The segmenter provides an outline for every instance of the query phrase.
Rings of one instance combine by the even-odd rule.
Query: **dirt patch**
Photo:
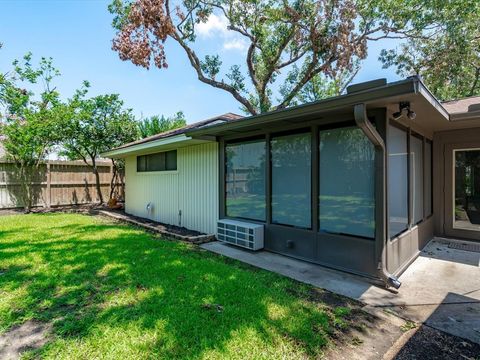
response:
[[[7,332],[1,335],[0,336],[0,359],[6,360],[15,359],[19,359],[22,353],[26,351],[38,349],[47,343],[51,328],[50,324],[43,323],[32,321],[28,321],[11,329]]]
[[[372,313],[372,309],[365,308],[361,310],[353,309],[352,314],[347,320],[349,324],[341,334],[337,336],[332,347],[325,353],[325,358],[331,360],[416,360],[430,359],[443,360],[480,360],[480,345],[429,327],[425,325],[419,325],[399,318],[393,314],[376,311]],[[368,316],[363,315],[363,313],[368,312]]]
[[[390,349],[388,359],[401,360],[424,359],[452,360],[456,359],[475,360],[480,359],[480,345],[440,331],[424,325],[417,329],[411,330]]]
[[[4,216],[15,215],[23,214],[24,212],[24,211],[16,209],[0,209],[0,216]]]
[[[43,207],[35,207],[31,209],[30,213],[38,214],[47,213],[80,213],[87,214],[98,207],[98,204],[86,204],[82,205],[73,205],[57,206],[49,208]],[[0,216],[14,215],[18,215],[25,214],[24,209],[20,208],[13,209],[0,209]]]
[[[364,305],[360,302],[343,297],[321,289],[312,289],[306,296],[311,301],[326,305],[326,309],[331,309],[335,310],[348,309],[347,313],[339,323],[334,324],[330,334],[333,340],[331,345],[324,354],[324,358],[331,360],[397,360],[428,359],[451,360],[457,359],[470,360],[480,360],[480,344],[475,343],[443,332],[424,325],[418,324],[401,318],[392,313]],[[299,296],[293,289],[289,289],[294,295]]]
[[[405,321],[391,315],[380,313],[375,314],[365,311],[365,308],[359,308],[355,306],[351,310],[350,314],[345,319],[347,325],[340,329],[335,330],[334,340],[332,345],[325,354],[325,358],[331,360],[363,360],[384,359],[384,356],[403,333],[401,328]]]

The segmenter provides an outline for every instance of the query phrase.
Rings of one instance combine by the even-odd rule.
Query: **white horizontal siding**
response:
[[[206,143],[177,149],[177,172],[136,173],[136,155],[126,158],[126,175],[125,179],[126,185],[126,212],[135,215],[152,219],[161,222],[174,225],[181,225],[193,230],[209,233],[215,233],[215,225],[218,218],[218,143]],[[146,206],[150,202],[155,206],[151,216],[147,213]],[[181,220],[179,214],[180,209],[182,213]]]

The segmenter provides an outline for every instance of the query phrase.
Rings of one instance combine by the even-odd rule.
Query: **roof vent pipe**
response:
[[[377,155],[381,156],[383,163],[382,167],[383,169],[383,179],[382,190],[383,194],[382,198],[383,202],[382,227],[382,241],[381,260],[379,266],[379,275],[387,287],[393,287],[396,289],[400,288],[401,282],[387,270],[387,251],[388,239],[386,231],[386,204],[385,200],[386,186],[385,174],[386,168],[386,148],[383,139],[369,120],[366,113],[366,106],[362,103],[354,106],[354,117],[357,125],[374,145],[376,149]]]

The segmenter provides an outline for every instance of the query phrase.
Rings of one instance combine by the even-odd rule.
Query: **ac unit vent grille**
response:
[[[223,219],[218,221],[217,228],[217,236],[218,240],[224,242],[249,249],[254,250],[258,250],[264,248],[264,226],[260,224],[256,224],[240,221]]]

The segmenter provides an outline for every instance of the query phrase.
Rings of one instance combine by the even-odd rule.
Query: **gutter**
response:
[[[386,228],[387,230],[387,214],[386,210],[387,206],[386,197],[386,148],[384,140],[369,120],[366,113],[366,106],[363,102],[354,106],[354,118],[357,125],[374,145],[376,150],[376,156],[380,156],[382,160],[382,165],[381,169],[382,173],[382,182],[381,186],[382,196],[382,208],[381,206],[382,216],[381,241],[382,241],[381,259],[378,266],[379,276],[385,284],[386,287],[393,287],[396,289],[400,288],[401,284],[397,277],[390,273],[387,268],[387,264],[388,238]]]
[[[155,150],[163,146],[173,146],[179,143],[191,140],[193,139],[183,134],[173,136],[159,139],[152,141],[137,144],[126,147],[122,147],[110,150],[101,154],[102,157],[114,158],[117,157],[124,157],[139,152],[143,152],[147,153]]]
[[[421,81],[416,77],[412,77],[396,82],[387,84],[383,86],[368,89],[321,100],[293,107],[251,116],[219,125],[211,126],[206,126],[202,128],[187,131],[186,135],[194,138],[203,135],[220,135],[228,131],[240,131],[257,126],[266,126],[279,121],[288,121],[309,116],[318,116],[322,114],[341,109],[347,110],[356,104],[371,102],[401,95],[405,95],[419,92],[418,83]]]
[[[480,119],[480,111],[478,110],[477,111],[458,113],[452,113],[450,116],[450,120],[453,122],[457,122],[461,121],[468,120]]]

